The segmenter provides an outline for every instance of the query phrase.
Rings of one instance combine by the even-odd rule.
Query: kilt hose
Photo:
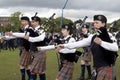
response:
[[[112,67],[108,66],[106,67],[102,67],[98,69],[97,80],[116,80],[116,73],[115,66],[110,66]]]
[[[26,51],[23,47],[22,52],[20,58],[20,60],[19,65],[24,67],[27,68],[28,68],[31,63],[31,56],[30,52]]]
[[[59,72],[57,76],[57,79],[60,80],[72,80],[72,77],[74,69],[74,62],[69,62],[65,60],[63,62],[63,66]]]
[[[36,51],[38,52],[32,52],[32,54],[34,57],[33,61],[30,67],[30,72],[33,74],[40,74],[46,70],[46,53],[44,52],[40,52]]]

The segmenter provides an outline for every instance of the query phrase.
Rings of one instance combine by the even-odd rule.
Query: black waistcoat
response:
[[[37,42],[31,42],[30,45],[30,50],[33,51],[37,51],[37,47],[40,46],[45,46],[45,40]],[[30,32],[30,37],[36,37],[40,35],[37,31],[32,30],[28,32]]]
[[[21,38],[20,39],[20,46],[25,48],[27,52],[28,50],[29,52],[30,46],[30,42],[28,40]],[[24,29],[22,27],[19,31],[22,33],[23,33],[27,30],[22,30]]]
[[[110,66],[112,63],[113,65],[115,61],[114,60],[117,53],[117,52],[110,51],[105,49],[99,45],[95,43],[94,42],[93,40],[97,37],[95,36],[97,35],[93,36],[91,43],[91,50],[93,54],[94,67],[99,68],[99,67]],[[111,43],[112,43],[112,41],[109,36],[106,28],[102,28],[100,29],[102,33],[99,34],[101,35],[96,36],[98,37],[104,41]]]
[[[71,53],[63,54],[65,53],[60,53],[60,55],[61,59],[66,60],[70,62],[74,62],[75,60],[75,53]],[[60,41],[64,44],[64,43],[68,43],[71,37],[69,37],[65,40]]]

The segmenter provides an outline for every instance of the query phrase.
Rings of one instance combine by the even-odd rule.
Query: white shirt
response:
[[[43,41],[45,37],[45,33],[43,29],[38,31],[40,32],[39,33],[40,35],[36,37],[29,37],[28,41],[32,42],[36,42]],[[16,32],[17,33],[13,33],[13,37],[24,38],[24,37],[26,33],[22,33]],[[38,30],[40,26],[36,27],[34,31],[37,31]],[[26,34],[29,35],[29,33]],[[30,26],[30,28],[31,28],[31,27]]]
[[[66,54],[69,53],[73,53],[77,50],[75,49],[71,49],[66,48],[62,49],[58,52]],[[38,47],[42,50],[48,50],[55,49],[55,45],[50,45],[48,46]],[[73,38],[69,38],[71,39],[67,42],[70,43],[75,42],[75,39]],[[70,35],[64,38],[66,40]]]
[[[73,53],[77,50],[75,49],[71,49],[66,48],[62,49],[58,52],[63,53]],[[75,39],[71,37],[68,42],[69,43],[75,42]],[[71,36],[69,34],[68,36],[63,39],[65,40],[69,37]]]
[[[64,46],[64,48],[72,49],[82,47],[86,47],[91,45],[91,42],[93,35],[88,36],[90,37],[84,39],[80,41],[78,41],[73,43],[63,44]],[[116,42],[111,43],[103,41],[102,41],[100,46],[108,50],[113,51],[118,51],[118,47]]]
[[[5,35],[6,40],[15,39],[17,37]]]
[[[39,31],[38,35],[39,33],[39,36],[35,37],[29,37],[28,41],[32,42],[36,42],[43,41],[45,38],[45,31],[43,29],[39,29],[40,27],[41,26],[37,26],[37,28],[36,26],[34,32]]]

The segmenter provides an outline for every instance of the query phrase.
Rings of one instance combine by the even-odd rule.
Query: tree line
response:
[[[60,24],[61,17],[56,17],[58,18],[53,19],[55,18],[50,19],[46,18],[41,18],[41,24],[45,29],[47,32],[60,32],[60,27],[61,29]],[[6,26],[4,29],[5,32],[10,31],[12,30],[13,32],[18,31],[19,28],[21,27],[20,20],[19,18],[21,18],[19,17],[24,15],[20,12],[15,12],[12,14],[11,15],[9,18],[9,22],[10,20],[11,25]],[[119,19],[115,21],[114,20],[115,24],[116,25],[112,26],[111,30],[113,31],[117,31],[120,30],[120,19]],[[63,24],[71,23],[69,24],[73,25],[74,29],[75,28],[75,24],[77,21],[74,22],[70,19],[66,19],[68,18],[63,17]],[[108,23],[108,27],[109,27],[114,23],[112,22],[113,23]]]

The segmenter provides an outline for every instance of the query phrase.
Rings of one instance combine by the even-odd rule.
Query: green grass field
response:
[[[15,51],[3,50],[0,52],[0,80],[21,80],[20,77],[20,73],[18,65],[19,59],[19,52],[17,48]],[[56,76],[58,72],[57,60],[56,53],[55,51],[47,51],[47,71],[46,69],[47,80],[55,80]],[[73,76],[73,80],[77,80],[77,79],[80,75],[80,58],[78,62],[78,63],[75,64],[74,74]],[[118,58],[116,63],[117,79],[118,80],[120,80],[120,75],[119,77],[120,73],[120,58]],[[87,72],[86,73],[87,75]]]

